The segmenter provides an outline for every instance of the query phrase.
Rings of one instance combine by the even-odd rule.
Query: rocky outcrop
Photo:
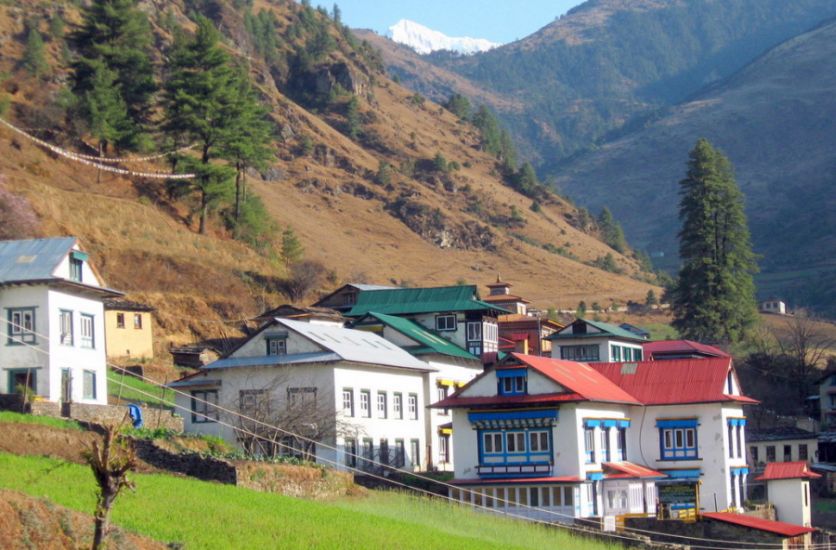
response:
[[[488,227],[475,221],[466,221],[460,224],[452,223],[438,208],[434,208],[415,199],[413,195],[402,194],[399,198],[387,205],[388,210],[414,232],[440,248],[450,248],[466,250],[485,250],[496,251],[495,236]]]

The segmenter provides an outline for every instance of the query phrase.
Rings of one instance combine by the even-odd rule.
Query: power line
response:
[[[369,472],[323,457],[317,459],[340,468],[365,475],[460,504],[468,504],[474,507],[533,522],[584,532],[581,528],[558,522],[550,522],[507,512],[506,510],[479,505],[474,502],[465,502],[446,495],[441,495]],[[237,417],[336,452],[340,452],[338,448],[248,416],[244,414],[166,386],[143,375],[128,373],[152,384]],[[597,528],[598,522],[585,518],[577,518],[571,515],[484,494],[474,490],[460,487],[416,473],[409,473],[414,477],[484,499],[489,499],[496,503],[510,504],[514,507],[523,508],[591,525]],[[752,550],[782,548],[781,544],[747,542],[695,537],[642,529],[625,527],[624,531],[636,534],[653,535],[706,542],[713,542],[736,545],[727,549],[714,546],[703,546],[690,544],[691,548],[713,548],[717,550],[739,550],[740,545],[750,546]],[[233,430],[290,450],[296,450],[291,446],[246,429],[189,409],[138,388],[131,388],[136,392],[156,399],[160,402],[169,404],[174,407],[216,422]],[[368,459],[360,455],[343,451],[343,453],[356,459],[398,472],[403,473],[398,467]],[[24,345],[49,356],[50,352],[32,344],[16,340]],[[602,535],[629,540],[634,539],[602,531]],[[107,365],[124,373],[129,372],[116,364],[106,363]],[[31,330],[30,332],[48,341],[46,336]],[[20,328],[24,327],[9,320],[9,324]]]

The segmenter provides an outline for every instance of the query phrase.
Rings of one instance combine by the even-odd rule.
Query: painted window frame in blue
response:
[[[552,430],[548,428],[527,428],[523,429],[501,430],[494,429],[477,430],[478,440],[479,466],[490,466],[551,464],[553,460],[552,452],[554,447]],[[543,433],[546,437],[546,448],[542,449]],[[508,461],[509,457],[517,459],[521,457],[525,459],[521,461]],[[532,440],[537,442],[537,449],[532,449]],[[485,460],[501,458],[500,462]]]
[[[502,370],[496,371],[497,383],[497,391],[499,396],[506,396],[523,395],[527,394],[527,369],[513,369],[509,370]]]
[[[678,420],[657,420],[657,426],[659,430],[660,440],[659,446],[660,450],[660,460],[670,461],[691,460],[699,460],[698,428],[698,419],[680,419]]]
[[[584,439],[585,461],[586,464],[593,464],[596,462],[595,443],[595,427],[591,426],[584,427]]]

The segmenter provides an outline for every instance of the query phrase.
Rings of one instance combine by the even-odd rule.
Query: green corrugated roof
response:
[[[369,315],[397,331],[418,342],[422,346],[413,348],[403,348],[415,355],[426,353],[435,353],[473,360],[480,360],[462,348],[407,319],[370,311]]]
[[[621,338],[636,341],[646,341],[633,333],[624,329],[619,326],[608,323],[583,319],[583,322],[598,329],[607,334]],[[570,339],[571,338],[589,338],[599,336],[599,333],[577,334],[568,333],[564,334],[557,332],[545,338],[550,340],[562,338]]]
[[[351,310],[344,315],[351,317],[358,317],[373,312],[395,315],[441,312],[491,310],[503,313],[511,313],[506,309],[492,305],[477,299],[477,289],[475,285],[459,285],[459,286],[424,288],[403,288],[384,290],[365,291],[358,294],[357,302]]]

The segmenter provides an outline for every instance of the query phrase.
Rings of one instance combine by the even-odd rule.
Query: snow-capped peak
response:
[[[390,27],[388,35],[395,42],[406,45],[420,54],[427,54],[439,50],[450,50],[465,54],[471,54],[486,51],[501,45],[485,39],[465,37],[449,37],[440,32],[428,28],[413,21],[402,19]]]

